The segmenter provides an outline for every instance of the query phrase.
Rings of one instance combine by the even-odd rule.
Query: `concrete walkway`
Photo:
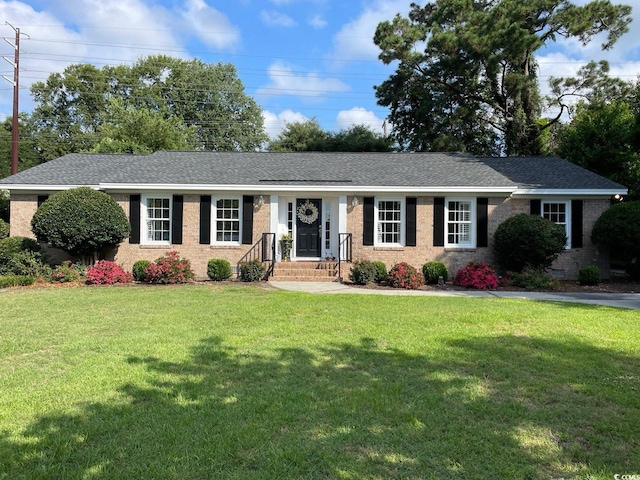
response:
[[[567,302],[589,304],[640,310],[640,293],[611,293],[553,292],[488,291],[478,291],[468,290],[464,291],[441,289],[443,290],[429,290],[377,289],[358,288],[336,282],[292,282],[270,281],[269,284],[276,288],[284,290],[312,293],[347,294],[392,295],[419,296],[446,296],[492,298],[510,298],[557,302]]]

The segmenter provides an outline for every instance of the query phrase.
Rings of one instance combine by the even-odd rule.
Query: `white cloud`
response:
[[[387,20],[392,20],[397,13],[407,16],[409,9],[409,4],[398,5],[398,2],[394,0],[378,0],[364,10],[359,17],[343,26],[339,32],[335,35],[333,40],[334,48],[333,56],[346,57],[364,57],[377,58],[379,54],[379,48],[374,44],[373,39],[377,25],[381,22]]]
[[[339,130],[347,129],[355,125],[364,125],[374,132],[380,134],[384,134],[383,124],[385,120],[378,117],[372,112],[360,107],[354,107],[349,110],[344,110],[339,112],[336,119],[336,128]]]
[[[263,110],[264,125],[267,133],[271,139],[275,139],[285,127],[287,123],[305,122],[309,119],[299,112],[294,112],[291,110],[285,110],[277,114],[273,113],[269,111]]]
[[[287,15],[276,11],[272,11],[262,10],[260,13],[260,17],[263,23],[268,26],[273,27],[291,27],[297,25],[297,22]]]
[[[268,85],[257,90],[257,95],[262,96],[298,96],[304,101],[317,101],[321,99],[324,94],[331,92],[347,92],[350,88],[348,85],[338,79],[322,77],[316,72],[312,72],[304,74],[296,74],[291,67],[280,62],[276,62],[269,67],[267,72],[270,80]]]
[[[320,29],[325,28],[328,24],[328,23],[324,18],[319,15],[316,15],[310,19],[308,23],[309,23],[309,25],[316,29]]]
[[[181,12],[183,20],[192,28],[196,35],[202,42],[211,47],[220,48],[229,48],[237,46],[240,40],[240,33],[238,29],[232,25],[227,16],[214,8],[207,5],[204,0],[186,0],[186,9]]]

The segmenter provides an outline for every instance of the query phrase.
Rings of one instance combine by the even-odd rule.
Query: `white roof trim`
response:
[[[511,194],[516,188],[511,186],[489,187],[463,186],[435,186],[431,187],[417,186],[373,186],[351,185],[347,183],[338,185],[298,184],[294,185],[288,184],[261,184],[239,185],[217,184],[162,184],[100,183],[100,189],[111,190],[130,190],[145,191],[149,190],[192,191],[245,191],[268,192],[272,191],[287,192],[340,192],[349,194],[366,192],[399,193],[417,192],[424,193],[450,192],[463,193],[496,193]]]
[[[96,190],[100,190],[102,188],[98,185],[88,185],[84,184],[72,185],[48,185],[26,184],[0,184],[0,189],[4,190],[25,191],[32,191],[36,192],[47,191],[56,191],[67,190],[75,188],[84,187],[88,187],[92,188]]]
[[[513,193],[514,196],[523,195],[533,195],[538,196],[542,195],[571,196],[604,196],[625,195],[629,192],[626,188],[614,189],[522,189],[518,188]]]

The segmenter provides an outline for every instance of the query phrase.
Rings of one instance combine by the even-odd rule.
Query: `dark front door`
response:
[[[296,203],[296,238],[295,245],[297,257],[313,257],[317,258],[321,257],[321,235],[322,201],[319,199],[310,199],[302,200],[298,199]]]

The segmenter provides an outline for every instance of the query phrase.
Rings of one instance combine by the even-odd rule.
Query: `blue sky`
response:
[[[131,63],[140,57],[160,53],[186,58],[198,58],[206,62],[229,62],[235,65],[249,95],[254,97],[263,110],[267,132],[274,137],[287,122],[316,118],[325,130],[336,130],[363,122],[379,133],[388,111],[376,104],[373,87],[384,81],[393,70],[377,59],[378,51],[372,40],[377,23],[409,11],[410,1],[368,0],[25,0],[0,0],[0,33],[13,43],[14,31],[5,22],[21,29],[24,34],[21,41],[20,80],[20,111],[29,111],[33,105],[28,89],[32,82],[45,79],[51,72],[62,71],[68,64],[86,62],[99,66]],[[602,52],[597,41],[585,47],[574,41],[561,41],[539,55],[543,92],[549,75],[561,76],[571,75],[587,61],[605,59],[611,62],[612,74],[630,80],[636,79],[640,72],[640,21],[633,21],[630,32],[621,39],[612,51]],[[0,77],[0,119],[12,113],[12,87],[10,83]],[[0,55],[13,59],[13,48],[4,40],[0,46]],[[13,78],[12,66],[1,59],[0,74]],[[634,15],[640,15],[640,0],[627,0],[634,8]],[[573,0],[579,5],[588,0]]]

